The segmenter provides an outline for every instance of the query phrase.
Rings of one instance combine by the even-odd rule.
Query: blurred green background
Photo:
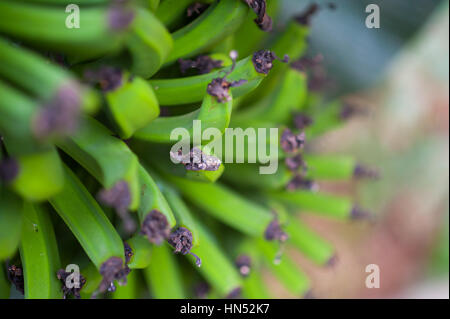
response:
[[[334,1],[336,9],[331,11],[327,6],[332,1],[316,1],[322,8],[312,21],[311,46],[309,55],[322,54],[329,76],[335,80],[334,90],[329,94],[349,96],[367,109],[367,115],[353,119],[347,126],[325,136],[314,144],[315,149],[326,152],[355,154],[362,162],[378,167],[382,178],[376,183],[328,183],[320,185],[322,189],[353,194],[357,202],[374,210],[378,218],[374,225],[350,225],[304,216],[305,221],[322,234],[336,244],[340,263],[333,269],[317,269],[301,256],[296,256],[297,261],[312,276],[318,297],[335,298],[448,298],[449,294],[449,125],[449,10],[448,1],[403,0],[365,1]],[[285,0],[278,26],[282,26],[284,21],[309,5],[311,1]],[[372,263],[380,265],[381,289],[365,288],[365,266]],[[380,29],[365,28],[366,7],[370,2],[380,6]],[[280,296],[290,296],[273,281],[273,286]]]

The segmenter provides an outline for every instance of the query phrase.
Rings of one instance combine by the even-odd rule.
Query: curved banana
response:
[[[24,89],[34,96],[38,97],[43,106],[50,104],[61,104],[66,101],[73,101],[74,107],[78,107],[83,111],[87,113],[93,113],[99,108],[100,100],[98,95],[95,91],[80,84],[72,74],[65,70],[53,64],[36,54],[30,51],[19,47],[0,38],[0,75],[15,85]]]
[[[174,140],[171,140],[172,131],[178,128],[184,128],[189,131],[189,136],[193,136],[193,130],[194,120],[199,120],[201,125],[201,133],[208,128],[217,128],[223,133],[228,126],[231,116],[232,106],[232,102],[230,101],[223,103],[218,102],[216,98],[206,93],[201,107],[195,111],[184,115],[168,117],[161,117],[155,120],[142,129],[138,130],[134,135],[134,138],[159,143],[174,143]],[[211,139],[203,139],[202,135],[202,141],[206,141]]]
[[[166,65],[174,62],[180,58],[184,58],[193,56],[199,53],[203,50],[216,43],[228,35],[233,33],[241,24],[244,20],[248,11],[248,7],[240,0],[222,0],[214,3],[193,22],[172,34],[174,41],[174,46],[172,51],[165,62]]]
[[[115,204],[111,204],[118,210],[126,208],[133,210],[137,209],[139,205],[140,195],[138,173],[139,163],[137,158],[123,141],[113,136],[108,129],[92,118],[84,116],[82,124],[78,132],[69,138],[57,142],[57,146],[83,166],[93,177],[95,177],[104,188],[112,193],[119,193],[121,194],[111,195]],[[123,188],[126,188],[123,193],[118,190]]]
[[[58,194],[49,200],[50,203],[75,236],[88,256],[103,276],[103,280],[99,288],[100,293],[106,291],[115,279],[123,279],[125,264],[125,254],[124,245],[119,235],[98,204],[70,169],[65,167],[66,179],[66,183],[64,189]]]
[[[201,101],[204,97],[209,83],[216,78],[220,78],[227,74],[227,80],[234,81],[246,80],[247,82],[241,86],[237,87],[231,88],[234,98],[244,95],[256,88],[266,76],[266,74],[257,72],[253,60],[253,55],[243,59],[237,63],[233,71],[230,73],[232,66],[226,67],[210,73],[196,76],[172,79],[154,79],[148,80],[154,89],[160,105],[175,105],[193,103]]]
[[[78,59],[84,60],[99,57],[107,53],[117,51],[123,43],[124,32],[128,27],[133,18],[134,13],[131,8],[120,5],[115,5],[107,7],[84,7],[80,16],[80,28],[70,28],[65,25],[68,15],[63,8],[23,3],[16,1],[5,0],[0,2],[0,32],[13,36],[35,45],[41,46],[71,55],[76,55]]]
[[[0,221],[1,219],[0,228],[0,260],[4,260],[12,256],[16,251],[20,242],[22,227],[23,206],[24,204],[22,199],[14,193],[10,192],[7,188],[2,186],[0,189]]]
[[[24,210],[24,220],[20,248],[20,255],[23,266],[24,278],[25,298],[30,299],[53,299],[62,298],[61,285],[57,278],[57,272],[60,267],[59,253],[53,227],[48,213],[43,208],[33,204],[27,203]]]
[[[148,78],[158,71],[161,66],[168,56],[173,46],[173,41],[170,34],[157,18],[149,11],[143,8],[138,8],[133,22],[130,27],[130,31],[125,40],[125,45],[130,54],[132,59],[131,64],[131,72],[136,75]]]
[[[150,84],[142,78],[135,76],[131,76],[126,73],[122,73],[121,85],[113,90],[105,91],[105,95],[108,110],[118,128],[118,132],[121,138],[126,139],[130,138],[136,131],[144,127],[157,118],[160,114],[160,110],[158,102],[154,92]]]

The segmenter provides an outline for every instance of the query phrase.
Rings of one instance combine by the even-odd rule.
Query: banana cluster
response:
[[[312,69],[318,65],[305,58],[312,8],[299,15],[276,33],[279,0],[263,0],[79,0],[77,12],[66,11],[70,0],[1,0],[0,5],[0,259],[8,270],[0,273],[0,298],[22,293],[27,298],[89,298],[109,296],[113,298],[175,298],[272,297],[262,279],[262,269],[269,269],[293,295],[306,297],[312,288],[308,278],[281,249],[286,245],[294,247],[320,266],[332,265],[336,258],[335,248],[297,219],[298,212],[321,214],[333,218],[351,220],[368,216],[349,199],[319,192],[316,180],[343,180],[377,175],[358,164],[352,157],[311,153],[306,146],[316,137],[344,123],[354,109],[339,99],[328,102],[317,87],[321,83]],[[201,140],[195,151],[206,155],[209,161],[196,166],[171,163],[172,131],[181,127],[192,134],[194,121],[200,121],[203,129],[214,128],[223,134],[227,128],[279,128],[278,171],[274,174],[260,175],[256,163],[222,163],[204,147],[209,140]],[[78,286],[67,287],[68,264],[81,269]],[[66,27],[69,14],[78,14],[78,28]]]

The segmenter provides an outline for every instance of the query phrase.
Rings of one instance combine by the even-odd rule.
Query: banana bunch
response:
[[[304,148],[318,136],[344,123],[355,110],[341,99],[327,101],[317,88],[312,89],[311,61],[304,57],[313,7],[301,13],[281,30],[275,32],[279,0],[128,0],[79,0],[75,9],[69,0],[1,0],[0,7],[0,257],[3,266],[0,272],[0,297],[6,298],[23,294],[26,298],[193,298],[260,298],[273,297],[262,279],[262,270],[267,269],[294,295],[305,298],[313,288],[306,274],[283,252],[285,246],[292,246],[320,266],[331,266],[337,258],[333,245],[299,221],[298,214],[311,213],[348,221],[370,217],[349,199],[318,191],[317,180],[347,180],[364,177],[376,177],[376,173],[360,165],[350,156],[314,153]],[[208,142],[222,140],[228,128],[278,128],[277,140],[258,146],[257,161],[263,161],[259,154],[264,147],[276,147],[278,168],[274,174],[260,174],[258,164],[250,161],[251,142],[245,141],[243,159],[234,154],[234,162],[224,164],[208,146]],[[173,130],[182,129],[193,135],[196,121],[201,122],[201,134],[214,128],[220,135],[204,137],[185,154],[173,149]],[[171,159],[189,159],[176,165]]]

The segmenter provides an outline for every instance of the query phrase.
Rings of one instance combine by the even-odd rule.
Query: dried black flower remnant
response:
[[[170,232],[170,227],[166,217],[162,213],[157,210],[152,210],[145,218],[142,224],[141,229],[141,234],[146,235],[148,239],[151,243],[159,245],[165,240],[169,238]]]
[[[184,164],[186,169],[186,170],[197,171],[203,170],[206,171],[214,171],[218,170],[221,164],[220,159],[212,155],[208,155],[201,151],[198,147],[193,147],[188,154],[183,155],[181,148],[176,152],[170,152],[170,156],[175,160]]]
[[[222,67],[223,63],[221,60],[215,60],[208,56],[200,56],[195,59],[196,60],[191,60],[179,59],[178,61],[180,66],[180,70],[182,74],[184,74],[190,69],[197,69],[199,74],[205,74],[211,72],[213,69]]]
[[[114,208],[124,223],[125,230],[130,233],[136,229],[136,225],[134,221],[131,217],[128,211],[128,207],[131,202],[131,194],[129,188],[128,183],[124,181],[118,181],[112,188],[108,189],[103,189],[99,192],[98,197],[100,202],[106,205]]]
[[[79,278],[79,282],[78,287],[75,287],[69,288],[66,283],[68,276],[72,274],[71,272],[67,272],[63,269],[59,269],[57,273],[57,277],[62,283],[63,298],[66,299],[68,295],[69,296],[71,295],[78,299],[80,299],[81,298],[80,293],[81,290],[86,283],[86,280],[80,273]]]
[[[286,167],[291,171],[297,171],[300,169],[301,169],[306,172],[307,166],[301,154],[296,154],[296,155],[291,157],[287,157],[285,160]]]
[[[296,128],[300,130],[304,130],[307,127],[313,124],[314,121],[313,121],[312,117],[302,113],[298,113],[294,115],[294,124]]]
[[[12,265],[8,267],[7,272],[7,276],[10,282],[15,286],[16,290],[23,294],[24,294],[24,281],[23,272],[22,268],[18,267],[14,265]]]
[[[310,190],[315,191],[318,189],[318,185],[312,180],[304,177],[299,174],[297,174],[290,180],[286,186],[286,189],[290,191],[300,189]]]
[[[135,14],[131,9],[127,8],[123,3],[127,1],[116,1],[116,3],[110,8],[108,16],[108,20],[110,29],[114,31],[120,31],[126,29],[131,23],[134,20]]]
[[[318,11],[319,9],[319,5],[315,3],[309,5],[304,12],[301,13],[294,18],[298,23],[303,25],[308,26],[310,25],[311,19]]]
[[[49,102],[45,103],[43,107],[34,119],[33,124],[33,130],[36,137],[41,139],[46,138],[54,134],[61,135],[72,134],[78,126],[78,122],[80,114],[80,106],[81,102],[79,86],[75,83],[69,83],[71,84],[62,85],[53,98]]]
[[[207,282],[202,282],[204,281],[200,282],[195,285],[194,286],[194,294],[197,298],[202,299],[206,298],[211,289]]]
[[[270,241],[273,240],[277,240],[281,242],[285,242],[288,238],[288,235],[281,229],[281,225],[277,219],[274,219],[268,226],[266,229],[265,234],[265,239]]]
[[[131,259],[134,254],[132,249],[128,243],[126,242],[124,242],[125,256],[125,261],[127,265],[129,263]]]
[[[112,91],[121,86],[122,84],[123,73],[119,68],[108,66],[104,66],[94,70],[89,70],[85,71],[84,75],[84,79],[88,82],[92,84],[99,84],[101,89],[105,92]]]
[[[251,258],[247,255],[242,255],[238,256],[235,262],[236,267],[238,268],[240,274],[244,277],[248,276],[250,274],[251,266]]]
[[[360,164],[357,164],[354,169],[353,174],[354,177],[357,178],[364,178],[375,179],[379,178],[379,172],[374,169],[369,168]]]
[[[187,13],[187,17],[193,17],[201,15],[208,7],[208,4],[199,2],[195,2],[187,8],[186,15]]]
[[[128,267],[124,266],[123,260],[118,257],[111,257],[105,262],[101,266],[99,271],[103,278],[99,286],[98,291],[99,293],[103,293],[107,291],[115,291],[116,288],[114,284],[114,280],[118,280],[120,285],[125,285],[127,276],[131,271]]]
[[[282,134],[280,143],[283,150],[287,153],[293,153],[297,151],[302,148],[303,148],[305,141],[305,134],[306,133],[302,132],[298,134],[294,134],[291,130],[286,128],[283,132]]]
[[[229,93],[230,88],[240,86],[248,81],[247,80],[231,81],[226,80],[226,77],[233,72],[236,66],[237,52],[235,51],[231,51],[230,56],[233,62],[233,63],[230,69],[223,77],[214,79],[208,84],[207,89],[207,93],[212,96],[216,97],[216,98],[219,103],[223,103],[231,100],[231,97]]]
[[[352,207],[350,214],[351,219],[355,220],[366,219],[371,219],[373,215],[370,212],[362,210],[362,209],[355,205],[355,206]]]
[[[351,118],[356,115],[365,113],[361,108],[354,104],[350,102],[344,102],[342,106],[340,111],[339,116],[342,120],[347,120]]]
[[[179,227],[169,235],[168,243],[175,248],[175,253],[180,253],[184,255],[190,254],[196,258],[196,264],[199,268],[201,265],[201,259],[196,255],[190,251],[193,245],[193,238],[192,234],[188,229],[183,227]]]
[[[264,74],[268,74],[271,69],[272,69],[274,60],[278,60],[284,63],[288,63],[289,62],[289,58],[286,54],[283,59],[280,59],[274,52],[267,50],[261,50],[256,52],[253,56],[252,61],[256,71],[259,73]]]
[[[261,30],[268,32],[272,31],[272,25],[273,23],[271,18],[267,15],[266,10],[266,0],[245,0],[245,1],[252,10],[256,13],[257,17],[254,21],[258,26]]]
[[[240,298],[242,290],[241,286],[236,288],[235,288],[224,298],[229,299],[236,299]]]
[[[13,158],[9,157],[2,160],[0,160],[0,181],[3,181],[8,183],[15,179],[19,173],[19,163]]]

